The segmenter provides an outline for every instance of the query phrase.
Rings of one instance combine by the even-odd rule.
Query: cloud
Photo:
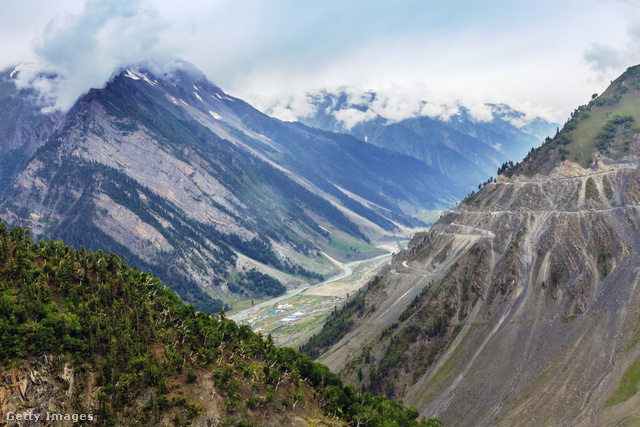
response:
[[[451,117],[459,114],[460,110],[458,104],[450,105],[433,103],[429,102],[425,102],[420,110],[420,116],[427,116],[433,118],[438,118],[444,121],[449,121]]]
[[[410,90],[397,85],[380,85],[376,88],[363,90],[352,86],[342,86],[334,88],[324,88],[320,91],[298,92],[293,96],[277,101],[264,109],[268,114],[285,121],[301,121],[316,114],[319,106],[327,104],[324,114],[331,114],[349,130],[358,124],[378,118],[384,119],[391,123],[414,117],[425,116],[445,122],[464,113],[477,122],[490,122],[497,117],[519,128],[524,128],[534,120],[539,118],[552,122],[556,114],[547,106],[535,106],[528,102],[516,102],[511,105],[483,103],[477,98],[447,102],[437,96],[427,100],[420,95],[429,96],[429,92],[422,90]]]
[[[298,92],[288,98],[280,100],[266,110],[267,114],[284,121],[297,121],[302,118],[312,116],[316,111],[316,107],[311,103],[310,103],[307,95],[300,92]]]
[[[478,122],[489,122],[493,120],[493,109],[491,105],[485,104],[473,104],[465,106],[468,110],[470,115],[471,115],[472,119]]]
[[[319,4],[289,0],[258,2],[250,0],[191,0],[183,3],[172,0],[26,0],[0,2],[0,43],[3,53],[0,66],[16,65],[24,56],[37,62],[41,70],[56,72],[56,79],[34,81],[52,105],[64,109],[89,88],[103,86],[116,68],[154,58],[181,57],[199,66],[214,83],[264,111],[277,103],[285,107],[288,98],[295,97],[294,115],[305,113],[305,101],[296,94],[347,86],[375,90],[380,96],[375,111],[393,119],[422,114],[444,118],[451,115],[460,99],[464,104],[506,103],[512,106],[523,105],[526,113],[542,110],[559,122],[575,108],[626,67],[640,60],[637,27],[640,4],[625,0],[546,0],[515,2],[501,0],[487,4],[466,0],[451,2],[425,2],[410,0],[398,4],[377,0],[373,2],[328,0]],[[381,98],[389,92],[394,95],[392,101]],[[481,109],[477,118],[489,117]],[[416,100],[429,100],[427,107]],[[284,107],[279,107],[280,114],[288,114]],[[28,85],[26,72],[21,80]]]
[[[612,71],[616,72],[625,66],[629,53],[629,47],[621,49],[599,43],[594,43],[585,51],[584,56],[585,60],[590,64],[591,69],[601,76],[605,75]]]
[[[47,73],[19,73],[17,81],[19,87],[29,86],[38,89],[48,110],[68,110],[78,98],[90,89],[103,87],[115,71],[122,67],[147,61],[163,62],[160,58],[170,58],[174,57],[162,44],[162,35],[169,27],[168,23],[159,17],[155,10],[135,0],[89,0],[80,13],[68,15],[63,19],[51,21],[35,41],[33,47],[36,62],[39,68]]]
[[[375,119],[378,115],[372,110],[361,111],[357,109],[353,108],[346,108],[334,112],[334,115],[338,121],[343,122],[346,128],[349,129],[360,123]]]
[[[520,116],[516,117],[512,117],[505,119],[515,127],[521,129],[525,127],[525,126],[529,124],[529,122],[526,118],[526,116]]]
[[[640,23],[637,22],[640,18],[636,12],[635,17],[635,22],[627,26],[623,42],[619,42],[614,45],[608,43],[594,42],[585,50],[583,55],[584,59],[589,65],[591,70],[595,72],[600,80],[605,80],[615,77],[628,67],[637,64],[640,60]]]
[[[400,94],[394,96],[390,96],[387,94],[375,97],[371,105],[371,109],[377,114],[391,121],[398,121],[415,116],[419,113],[421,105],[420,104],[420,100],[414,97],[404,97]]]

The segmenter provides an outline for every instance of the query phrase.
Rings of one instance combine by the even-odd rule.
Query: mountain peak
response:
[[[171,61],[163,62],[146,62],[122,67],[115,72],[113,76],[121,76],[130,78],[136,80],[141,79],[152,85],[157,84],[159,80],[174,86],[193,91],[199,87],[206,87],[214,90],[219,93],[224,93],[219,87],[209,81],[204,73],[194,65],[187,61],[178,58]]]
[[[613,160],[625,158],[636,158],[640,156],[640,144],[632,144],[640,140],[640,130],[637,125],[640,121],[640,66],[634,66],[629,68],[608,87],[601,95],[593,94],[589,102],[575,109],[561,130],[552,138],[547,138],[543,146],[532,150],[522,163],[516,165],[505,173],[508,177],[517,174],[532,176],[538,173],[548,174],[560,162],[575,162],[585,169],[595,165],[595,159],[599,156]]]

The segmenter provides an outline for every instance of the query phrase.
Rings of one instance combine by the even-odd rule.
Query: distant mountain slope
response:
[[[29,158],[33,155],[38,147],[44,144],[51,134],[62,125],[63,115],[58,113],[54,114],[42,114],[34,90],[16,90],[15,84],[11,80],[15,73],[13,68],[0,71],[0,110],[2,114],[0,118],[0,194],[7,190],[10,184]]]
[[[513,167],[443,216],[428,232],[416,234],[408,248],[395,256],[392,267],[331,317],[321,332],[302,348],[322,361],[355,386],[403,399],[423,412],[442,417],[445,423],[458,426],[493,425],[502,426],[525,425],[631,425],[640,419],[638,387],[640,295],[638,268],[640,257],[640,128],[640,67],[632,67],[591,103],[579,108],[560,132]]]
[[[489,176],[495,176],[497,168],[504,162],[521,160],[534,147],[539,146],[544,138],[555,133],[557,125],[538,118],[528,120],[524,114],[502,104],[485,104],[485,111],[492,116],[490,120],[474,118],[469,110],[460,106],[445,120],[437,117],[433,118],[423,114],[416,114],[412,117],[396,121],[381,117],[376,110],[382,102],[374,91],[358,96],[353,96],[344,91],[333,93],[324,91],[316,94],[308,94],[307,99],[313,109],[313,113],[297,118],[304,124],[330,131],[351,134],[364,141],[398,152],[409,155],[427,163],[468,192],[479,182],[485,181]],[[422,108],[430,105],[423,101]]]
[[[447,179],[420,161],[363,142],[349,136],[330,133],[272,119],[238,99],[228,96],[192,65],[181,61],[159,76],[141,67],[119,71],[105,88],[91,90],[63,117],[40,116],[32,103],[20,111],[28,94],[14,90],[4,99],[8,106],[17,105],[15,122],[34,116],[34,123],[51,123],[33,143],[26,139],[16,146],[21,159],[30,161],[6,176],[6,194],[0,205],[0,216],[11,224],[28,224],[35,236],[114,251],[143,268],[153,268],[161,278],[170,281],[180,296],[202,310],[217,311],[221,299],[235,293],[245,298],[274,294],[280,280],[290,287],[299,285],[302,280],[317,280],[336,269],[321,253],[343,260],[380,251],[367,243],[403,228],[421,224],[408,215],[455,200],[456,186],[443,185]],[[3,138],[12,139],[17,133],[6,126]],[[363,253],[344,252],[344,247],[360,247]],[[246,273],[256,268],[260,275]],[[265,274],[277,280],[264,279]]]

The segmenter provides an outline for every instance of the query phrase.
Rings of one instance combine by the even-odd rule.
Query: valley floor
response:
[[[343,264],[335,260],[331,259],[343,272],[337,276],[318,284],[293,290],[284,295],[255,305],[249,308],[236,313],[231,312],[230,318],[239,323],[248,323],[254,331],[272,335],[277,345],[282,346],[298,347],[309,339],[309,337],[320,330],[328,314],[340,306],[380,271],[383,266],[389,263],[393,252],[397,252],[405,246],[408,241],[404,240],[397,243],[380,244],[376,246],[390,252],[368,259]]]

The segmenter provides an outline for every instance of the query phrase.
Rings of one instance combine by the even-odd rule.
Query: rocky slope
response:
[[[245,299],[273,294],[273,289],[283,290],[272,277],[291,288],[335,271],[334,265],[321,253],[343,260],[375,254],[378,250],[367,242],[420,223],[409,215],[453,200],[454,185],[448,189],[438,184],[445,179],[424,163],[345,136],[278,121],[262,114],[241,100],[227,95],[190,64],[180,61],[155,74],[142,66],[117,72],[106,87],[89,91],[62,117],[41,115],[25,91],[11,90],[11,72],[3,77],[4,105],[15,107],[0,132],[8,149],[13,149],[24,162],[13,163],[4,183],[7,189],[0,205],[0,216],[11,225],[28,225],[38,238],[59,239],[77,246],[114,251],[143,268],[153,268],[161,278],[170,281],[180,296],[202,310],[217,311],[221,298],[235,295]],[[21,133],[19,123],[32,123],[31,134]],[[256,268],[260,275],[246,273]]]
[[[632,425],[640,420],[638,388],[640,357],[640,292],[638,288],[640,255],[639,211],[640,207],[640,128],[640,69],[635,66],[614,82],[604,94],[576,110],[561,132],[508,171],[444,215],[428,232],[416,235],[407,249],[396,255],[390,270],[359,296],[361,308],[334,316],[348,326],[343,333],[331,335],[331,322],[306,348],[324,351],[320,359],[355,385],[405,400],[425,414],[440,416],[450,425]],[[332,346],[325,352],[327,336]]]

